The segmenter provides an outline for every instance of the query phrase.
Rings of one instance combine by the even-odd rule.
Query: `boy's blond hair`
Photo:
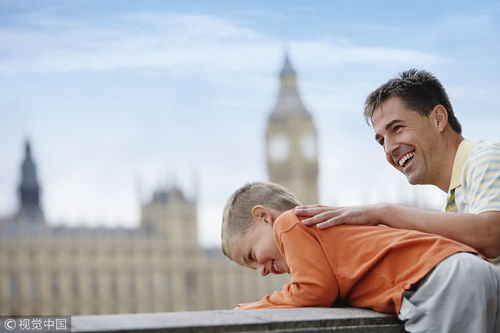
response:
[[[294,194],[288,189],[278,184],[262,182],[252,182],[241,187],[232,194],[225,205],[223,212],[221,232],[221,247],[224,254],[229,257],[231,244],[235,237],[244,235],[254,224],[252,213],[252,208],[257,205],[261,205],[276,209],[282,212],[293,208],[301,204]]]

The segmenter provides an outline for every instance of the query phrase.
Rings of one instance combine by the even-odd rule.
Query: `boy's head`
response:
[[[265,275],[270,272],[277,273],[283,273],[289,271],[285,263],[280,260],[281,256],[274,241],[272,227],[276,218],[283,212],[301,204],[291,191],[281,185],[261,182],[255,182],[244,185],[233,193],[224,207],[221,232],[222,252],[230,259],[241,265],[253,268],[261,267],[261,274]]]

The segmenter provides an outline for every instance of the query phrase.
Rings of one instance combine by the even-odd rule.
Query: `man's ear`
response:
[[[265,223],[269,223],[272,226],[274,222],[274,219],[272,214],[269,208],[262,205],[257,205],[252,208],[252,214],[257,220]]]
[[[446,128],[448,125],[448,113],[447,109],[443,106],[439,104],[437,105],[436,105],[432,111],[432,119],[437,128],[439,132],[443,132]]]

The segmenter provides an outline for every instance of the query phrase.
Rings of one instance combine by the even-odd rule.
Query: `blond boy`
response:
[[[377,226],[354,226],[344,225],[324,230],[304,226],[291,210],[300,203],[289,190],[277,184],[265,183],[250,183],[237,190],[229,199],[224,209],[221,235],[223,252],[230,259],[243,266],[259,270],[261,275],[289,273],[291,282],[278,291],[256,302],[238,305],[239,309],[277,308],[315,306],[330,307],[339,297],[353,306],[369,308],[382,312],[395,313],[405,322],[405,329],[410,332],[424,331],[449,332],[497,332],[500,328],[500,277],[493,265],[479,257],[474,249],[444,237],[414,231]],[[428,302],[416,302],[420,306],[414,307],[411,301],[426,297]]]

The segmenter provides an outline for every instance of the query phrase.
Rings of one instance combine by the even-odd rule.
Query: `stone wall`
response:
[[[368,332],[372,333],[383,332],[404,332],[402,325],[394,315],[383,314],[364,309],[346,308],[295,308],[293,309],[246,310],[222,310],[162,313],[83,316],[73,316],[71,326],[73,332],[203,332],[339,332]]]

